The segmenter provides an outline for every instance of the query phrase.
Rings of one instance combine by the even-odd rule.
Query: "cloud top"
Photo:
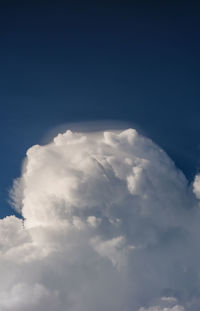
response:
[[[198,237],[200,232],[199,198],[200,178],[196,176],[193,186],[189,186],[185,177],[175,166],[166,153],[150,140],[140,135],[133,129],[121,131],[79,133],[69,131],[58,135],[50,144],[42,146],[36,145],[28,150],[21,177],[15,181],[11,194],[15,207],[21,214],[23,219],[12,216],[0,220],[0,265],[2,281],[0,285],[0,310],[5,311],[45,310],[92,311],[108,310],[119,311],[197,311],[200,297],[200,278],[198,273],[200,256]]]

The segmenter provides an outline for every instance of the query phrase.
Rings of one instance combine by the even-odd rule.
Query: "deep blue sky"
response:
[[[36,143],[40,143],[52,128],[67,122],[109,119],[128,121],[166,150],[190,180],[199,168],[200,116],[200,10],[198,5],[190,1],[181,3],[162,1],[156,3],[152,1],[144,2],[140,1],[130,4],[123,1],[88,2],[83,0],[81,4],[75,1],[41,1],[14,1],[6,1],[0,7],[0,36],[1,40],[0,57],[0,128],[1,150],[0,173],[0,217],[12,213],[7,203],[8,191],[13,179],[20,174],[21,163],[27,148]]]

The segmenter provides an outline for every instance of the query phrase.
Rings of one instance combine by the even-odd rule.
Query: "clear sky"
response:
[[[41,143],[51,130],[61,124],[69,122],[104,120],[117,120],[126,121],[164,148],[189,179],[199,170],[199,146],[200,128],[199,124],[200,104],[199,74],[200,64],[199,59],[200,51],[199,28],[200,30],[199,7],[194,1],[178,3],[159,3],[139,1],[133,5],[120,1],[83,2],[69,1],[40,1],[5,1],[0,10],[0,31],[1,35],[0,62],[0,137],[1,141],[0,182],[0,215],[4,216],[11,213],[8,203],[8,190],[12,184],[12,180],[20,174],[21,163],[27,149],[34,144]]]

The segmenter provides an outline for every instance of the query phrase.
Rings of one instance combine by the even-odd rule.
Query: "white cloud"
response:
[[[200,296],[200,281],[199,268],[200,254],[199,237],[200,231],[199,227],[200,217],[198,205],[198,192],[200,180],[197,175],[192,190],[184,176],[164,152],[150,140],[141,136],[133,128],[125,131],[78,133],[67,132],[56,137],[52,143],[42,146],[36,145],[28,150],[21,177],[15,181],[11,195],[15,206],[22,214],[24,221],[12,215],[0,220],[0,311],[7,311],[56,311],[98,311],[102,310],[117,311],[198,311]]]
[[[159,306],[154,306],[147,309],[145,308],[140,308],[139,311],[185,311],[184,307],[179,305],[176,305],[171,308],[165,307],[163,308]]]
[[[197,176],[196,174],[193,185],[193,190],[199,200],[200,198],[200,175],[198,174]]]

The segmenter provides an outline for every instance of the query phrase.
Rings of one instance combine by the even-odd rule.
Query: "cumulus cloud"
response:
[[[24,164],[21,177],[15,180],[11,194],[14,206],[21,213],[22,219],[12,216],[0,220],[0,311],[7,311],[52,311],[104,311],[198,311],[200,303],[200,285],[199,264],[200,260],[199,229],[200,218],[199,209],[200,178],[197,176],[192,187],[188,183],[185,177],[175,166],[166,153],[150,140],[140,135],[133,128],[122,131],[79,133],[68,131],[55,137],[51,143],[42,146],[36,145],[28,150]]]

